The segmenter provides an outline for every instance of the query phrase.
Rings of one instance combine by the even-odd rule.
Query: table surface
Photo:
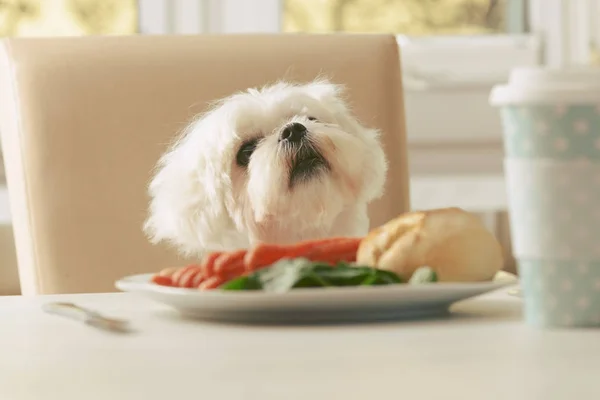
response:
[[[123,293],[0,298],[0,400],[60,399],[65,400],[127,399],[162,400],[189,399],[333,399],[334,395],[347,399],[523,399],[600,399],[600,337],[598,330],[540,330],[526,326],[521,319],[521,301],[506,294],[506,288],[493,293],[455,304],[450,317],[438,320],[331,326],[248,326],[201,322],[182,318],[175,310],[135,295]],[[112,316],[131,319],[135,333],[117,334],[98,330],[75,321],[43,313],[39,306],[51,300],[72,301]]]

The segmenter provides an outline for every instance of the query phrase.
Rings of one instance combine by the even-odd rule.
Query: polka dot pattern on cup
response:
[[[525,298],[525,318],[535,325],[546,326],[562,326],[566,327],[579,326],[600,326],[600,262],[591,262],[587,263],[566,261],[562,262],[525,259],[517,259],[522,288]]]
[[[510,158],[549,158],[567,160],[571,160],[577,157],[600,161],[600,105],[579,104],[575,105],[559,105],[542,104],[536,105],[504,106],[501,110],[502,121],[504,126],[505,138],[504,142],[506,155]]]
[[[509,211],[514,256],[529,258],[550,258],[587,261],[594,260],[600,261],[600,178],[600,162],[589,165],[543,160],[507,159],[505,165]]]

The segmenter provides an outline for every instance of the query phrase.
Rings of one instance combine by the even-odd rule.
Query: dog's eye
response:
[[[317,118],[312,116],[309,116],[306,118],[310,121],[317,121]]]
[[[243,143],[239,149],[236,158],[236,162],[238,166],[243,167],[247,167],[250,161],[251,156],[256,148],[258,143],[258,139],[253,139]]]

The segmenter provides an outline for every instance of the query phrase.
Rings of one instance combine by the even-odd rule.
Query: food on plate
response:
[[[495,282],[500,283],[517,283],[518,281],[518,277],[512,273],[505,271],[498,271],[494,276],[492,280]]]
[[[152,282],[159,285],[186,288],[213,289],[233,279],[269,266],[282,259],[304,258],[313,261],[318,261],[324,264],[334,265],[340,262],[355,262],[357,250],[362,238],[337,237],[306,241],[288,245],[259,244],[248,250],[238,250],[230,252],[214,252],[207,255],[199,265],[191,265],[183,267],[167,268],[152,276]]]
[[[259,268],[266,267],[283,258],[290,258],[303,257],[315,261],[329,262],[334,264],[340,261],[346,261],[350,262],[356,260],[356,254],[362,238],[335,237],[331,238],[309,241],[305,241],[290,245],[259,244],[249,251],[244,260],[250,271],[253,271]]]
[[[419,268],[413,273],[408,282],[409,284],[413,284],[432,283],[438,281],[437,274],[433,269],[427,266]]]
[[[312,261],[306,258],[283,259],[266,268],[262,268],[250,274],[231,280],[219,288],[230,291],[261,290],[268,292],[282,293],[298,288],[357,286],[366,286],[385,285],[402,283],[402,279],[393,272],[375,269],[370,267],[354,265],[347,262],[339,262],[332,266],[328,263]]]
[[[370,232],[362,241],[357,252],[356,262],[361,265],[366,265],[394,272],[405,279],[410,279],[417,268],[424,266],[430,267],[436,274],[437,280],[441,282],[465,282],[490,281],[503,265],[503,257],[500,244],[491,232],[487,230],[479,218],[459,208],[446,208],[440,209],[405,213]]]
[[[184,288],[205,289],[285,291],[296,287],[313,287],[371,285],[398,283],[420,284],[439,282],[466,282],[491,281],[504,265],[501,247],[494,235],[487,230],[479,218],[459,208],[446,208],[406,213],[373,230],[364,238],[339,237],[306,241],[288,245],[259,244],[251,248],[227,252],[212,252],[205,257],[200,264],[162,270],[152,277],[152,282],[160,285]]]

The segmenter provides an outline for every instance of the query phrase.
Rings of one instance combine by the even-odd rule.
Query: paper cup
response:
[[[517,263],[524,295],[526,321],[537,326],[600,326],[600,70],[590,69],[555,70],[530,68],[521,68],[513,71],[508,84],[493,88],[490,100],[491,104],[499,107],[504,131],[505,169],[513,250]]]

